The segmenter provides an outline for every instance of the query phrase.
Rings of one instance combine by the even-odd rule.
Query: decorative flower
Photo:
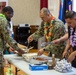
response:
[[[50,37],[51,39],[53,27],[53,23],[55,22],[55,17],[54,19],[53,15],[50,21],[50,25],[49,27],[47,22],[44,22],[44,34],[46,38],[47,42],[49,39]]]

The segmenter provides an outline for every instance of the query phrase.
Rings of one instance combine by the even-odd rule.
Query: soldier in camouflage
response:
[[[24,53],[24,51],[20,49],[17,45],[17,42],[13,39],[10,37],[8,27],[8,23],[7,18],[10,18],[13,10],[10,6],[5,7],[3,10],[2,8],[2,13],[0,15],[0,75],[4,75],[4,71],[3,58],[3,52],[5,49],[6,43],[8,43],[13,49],[18,51],[18,55],[19,53],[20,55]],[[9,9],[6,8],[9,7]]]
[[[61,20],[57,19],[54,17],[52,15],[48,9],[46,8],[42,8],[40,12],[40,16],[42,20],[43,20],[41,24],[41,28],[37,30],[37,31],[28,37],[28,42],[32,42],[30,41],[36,40],[41,37],[44,36],[45,36],[45,37],[48,43],[49,42],[50,42],[61,37],[65,34],[66,31],[65,30],[64,24]],[[56,57],[61,57],[64,49],[65,47],[65,42],[60,43],[62,44],[48,44],[48,45],[44,47],[39,50],[38,51],[38,55],[40,55],[44,53],[44,51],[49,51],[49,55],[54,54],[55,54]]]

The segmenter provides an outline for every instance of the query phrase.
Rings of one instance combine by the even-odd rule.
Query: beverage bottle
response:
[[[56,54],[52,54],[52,64],[51,64],[53,68],[54,68],[56,64],[55,55]]]
[[[47,63],[48,65],[48,69],[53,69],[55,66],[56,65],[55,54],[52,54],[52,61]]]

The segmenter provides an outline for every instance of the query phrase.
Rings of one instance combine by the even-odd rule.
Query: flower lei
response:
[[[55,18],[52,16],[49,27],[47,22],[44,22],[44,36],[45,36],[47,41],[49,41],[49,37],[50,39],[52,35],[53,25],[54,21],[55,23]]]

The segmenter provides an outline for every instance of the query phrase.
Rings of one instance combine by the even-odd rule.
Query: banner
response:
[[[48,0],[40,0],[40,9],[42,9],[44,7],[48,8]]]

